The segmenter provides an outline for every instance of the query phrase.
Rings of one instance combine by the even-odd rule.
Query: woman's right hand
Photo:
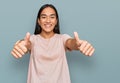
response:
[[[26,53],[30,50],[31,45],[30,38],[30,33],[28,33],[30,32],[26,33],[26,35],[24,39],[22,40],[17,41],[14,46],[12,51],[11,52],[12,55],[16,58],[20,58]]]

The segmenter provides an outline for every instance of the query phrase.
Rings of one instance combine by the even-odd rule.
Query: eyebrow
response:
[[[39,16],[48,16],[46,14],[42,14]],[[56,16],[56,14],[50,14],[50,16]]]

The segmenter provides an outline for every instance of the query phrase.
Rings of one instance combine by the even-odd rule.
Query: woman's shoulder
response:
[[[67,36],[65,35],[69,36],[70,35],[63,33],[65,34],[57,34],[55,35],[60,37],[63,36]]]
[[[60,38],[71,37],[70,35],[66,34],[56,34],[56,38]]]
[[[33,34],[29,37],[34,38],[40,36],[37,34],[38,35]]]
[[[32,34],[30,37],[31,42],[32,41],[37,39],[38,37],[38,35]]]

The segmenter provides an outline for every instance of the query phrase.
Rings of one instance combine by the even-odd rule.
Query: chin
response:
[[[50,33],[54,31],[52,30],[45,30],[46,33]]]

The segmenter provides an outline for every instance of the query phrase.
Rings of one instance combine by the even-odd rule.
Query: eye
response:
[[[51,18],[54,18],[52,15]]]
[[[55,18],[53,15],[51,18]]]
[[[42,19],[45,19],[47,17],[45,16],[41,16]]]

